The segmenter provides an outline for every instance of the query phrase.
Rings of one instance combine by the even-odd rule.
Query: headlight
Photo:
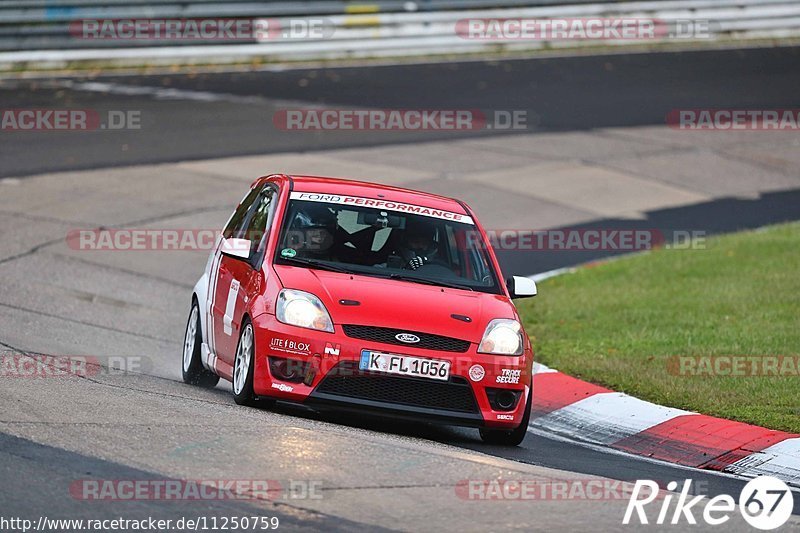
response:
[[[329,313],[320,300],[314,295],[303,291],[288,289],[284,289],[279,292],[276,307],[276,317],[280,322],[291,325],[333,333],[334,329]]]
[[[522,355],[524,346],[521,326],[516,320],[506,319],[494,319],[489,324],[486,329],[478,349],[479,353],[495,354],[502,355]]]

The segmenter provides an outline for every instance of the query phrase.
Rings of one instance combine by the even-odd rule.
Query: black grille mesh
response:
[[[413,378],[391,376],[360,371],[357,362],[350,361],[341,363],[328,374],[318,386],[316,392],[346,397],[418,407],[470,413],[478,412],[471,386],[463,377],[452,376],[448,382]]]
[[[398,329],[386,328],[372,326],[352,325],[343,325],[344,332],[348,336],[354,338],[384,343],[439,351],[464,353],[468,350],[470,342],[458,339],[431,334]],[[420,337],[420,342],[412,344],[399,341],[394,336],[403,333],[410,333]]]

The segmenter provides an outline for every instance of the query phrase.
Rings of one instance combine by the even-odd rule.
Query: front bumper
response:
[[[464,353],[445,352],[347,337],[341,326],[337,325],[333,334],[289,326],[278,322],[273,315],[262,315],[254,321],[256,336],[256,361],[254,377],[254,392],[260,396],[302,403],[313,408],[369,413],[402,419],[426,420],[455,425],[509,429],[517,427],[522,421],[531,382],[532,354],[526,353],[521,356],[496,356],[476,353],[477,345],[471,343]],[[450,361],[450,378],[444,381],[360,371],[357,366],[363,349],[440,360]],[[304,380],[283,381],[270,372],[269,358],[282,358],[305,363]],[[512,408],[502,409],[489,400],[502,390],[514,391],[518,399]]]

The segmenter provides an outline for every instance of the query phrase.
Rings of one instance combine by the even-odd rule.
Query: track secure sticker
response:
[[[292,258],[296,256],[297,255],[297,251],[291,248],[285,248],[281,250],[281,256],[283,257]]]
[[[475,364],[469,370],[469,376],[472,381],[479,382],[484,378],[485,374],[485,370],[481,365]]]
[[[521,370],[507,369],[501,369],[501,375],[496,377],[496,383],[513,384],[518,384],[520,379],[521,374]]]

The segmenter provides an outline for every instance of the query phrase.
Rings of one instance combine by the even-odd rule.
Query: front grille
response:
[[[442,336],[405,330],[371,326],[353,325],[343,325],[344,332],[348,336],[354,338],[390,344],[447,352],[458,352],[462,353],[468,350],[470,342],[458,339]],[[395,336],[402,333],[410,333],[415,335],[420,338],[420,342],[416,343],[405,343],[398,340]]]
[[[339,396],[402,405],[468,413],[478,412],[472,389],[466,379],[453,375],[448,382],[385,375],[360,371],[357,362],[348,361],[341,363],[328,374],[318,386],[315,392],[324,393]]]

